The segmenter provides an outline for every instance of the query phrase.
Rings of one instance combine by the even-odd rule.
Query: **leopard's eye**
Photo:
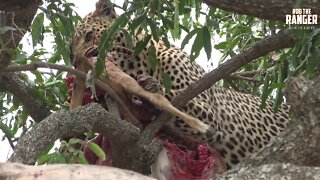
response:
[[[87,43],[91,41],[93,37],[93,31],[91,31],[87,33],[85,37],[85,42]]]

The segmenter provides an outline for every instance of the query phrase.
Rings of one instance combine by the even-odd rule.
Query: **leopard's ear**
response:
[[[114,4],[109,0],[99,0],[96,4],[96,11],[95,9],[94,15],[101,16],[107,16],[113,19],[117,17],[117,15],[114,9]]]

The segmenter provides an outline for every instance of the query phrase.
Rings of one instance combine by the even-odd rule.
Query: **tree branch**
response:
[[[247,48],[237,55],[228,60],[212,71],[206,74],[200,79],[191,85],[177,96],[172,99],[172,104],[176,107],[180,107],[186,104],[190,100],[202,92],[211,87],[218,81],[221,79],[228,77],[228,75],[234,72],[242,66],[249,63],[254,60],[258,58],[276,50],[293,47],[294,41],[291,30],[286,30],[258,42],[251,47]],[[141,140],[147,142],[148,137],[154,137],[155,133],[159,131],[163,126],[171,117],[170,113],[162,112],[157,118],[156,120],[151,122],[146,128],[143,132]]]
[[[45,102],[41,101],[33,96],[32,95],[33,90],[24,84],[24,82],[19,78],[17,74],[13,73],[6,73],[0,81],[0,86],[2,90],[12,93],[14,96],[18,98],[23,105],[23,106],[30,115],[34,120],[35,122],[39,122],[51,114],[50,110]]]
[[[65,165],[61,164],[40,166],[29,166],[23,165],[16,163],[5,163],[0,165],[0,179],[39,179],[54,180],[58,179],[71,180],[85,179],[106,180],[104,179],[111,180],[156,180],[150,177],[145,176],[135,172],[116,168],[112,167],[100,166],[91,166],[75,164],[71,164]]]
[[[272,36],[258,42],[251,47],[244,50],[239,54],[233,57],[222,64],[217,68],[210,72],[204,75],[201,79],[190,86],[183,92],[173,99],[173,104],[179,107],[185,104],[190,100],[205,90],[209,88],[215,84],[219,80],[226,77],[233,72],[237,70],[242,66],[247,64],[260,57],[264,56],[270,52],[281,49],[293,47],[294,41],[291,30],[287,30],[280,32],[276,35]]]
[[[49,145],[53,143],[59,138],[72,137],[77,134],[81,134],[90,130],[100,133],[105,136],[117,141],[125,146],[129,142],[136,142],[139,137],[139,129],[127,122],[111,115],[102,107],[98,104],[94,103],[89,105],[83,106],[70,111],[62,110],[52,114],[46,118],[24,136],[20,138],[13,154],[10,158],[10,162],[19,162],[25,164],[34,164],[38,155]]]
[[[68,137],[74,137],[75,135],[82,134],[90,130],[97,132],[106,137],[110,138],[112,146],[112,151],[118,151],[111,157],[117,161],[113,166],[124,169],[128,169],[146,174],[150,174],[150,166],[160,150],[162,149],[162,144],[159,140],[155,139],[150,143],[139,143],[140,131],[139,129],[130,123],[113,116],[98,104],[92,102],[92,104],[76,108],[70,111],[61,110],[48,116],[29,132],[20,138],[13,154],[8,161],[14,162],[18,162],[31,165],[35,163],[38,155],[49,145],[53,143],[58,139]]]
[[[305,8],[311,9],[312,14],[320,14],[320,9],[318,1],[308,0],[301,0],[299,5],[296,0],[291,0],[286,1],[278,0],[273,1],[259,0],[206,0],[202,1],[210,6],[219,8],[224,10],[256,17],[263,19],[270,20],[285,22],[286,18],[286,14],[292,14],[292,9],[300,7]]]

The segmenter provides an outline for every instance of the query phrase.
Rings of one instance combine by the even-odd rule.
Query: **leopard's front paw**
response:
[[[139,85],[147,91],[152,93],[156,93],[164,95],[164,89],[163,87],[158,80],[151,76],[147,74],[142,74],[137,76],[137,81]]]

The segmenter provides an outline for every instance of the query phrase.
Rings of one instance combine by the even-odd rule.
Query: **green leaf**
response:
[[[85,158],[83,153],[80,153],[79,156],[76,156],[76,161],[81,164],[89,164],[87,160]]]
[[[65,164],[69,161],[67,157],[62,154],[58,153],[53,153],[49,160],[49,163],[58,163]]]
[[[173,40],[174,39],[178,39],[180,34],[179,31],[180,31],[179,24],[180,26],[179,21],[179,0],[174,0],[174,5],[175,9],[174,16],[174,27],[172,33]]]
[[[144,37],[144,39],[136,43],[136,45],[134,49],[134,53],[132,54],[137,55],[146,47],[146,46],[151,38],[151,35],[148,35]]]
[[[62,55],[64,62],[67,66],[71,66],[70,60],[70,56],[69,47],[63,39],[61,35],[56,33],[55,36],[55,41],[57,44],[57,48],[58,52]]]
[[[69,19],[71,18],[69,18],[64,15],[60,13],[55,14],[57,15],[57,16],[60,20],[62,24],[60,27],[60,29],[64,32],[64,36],[67,37],[71,37],[72,33],[72,31],[74,28],[72,24],[72,21]]]
[[[198,20],[200,16],[201,6],[201,2],[199,1],[195,1],[195,11],[196,15],[195,13],[196,17],[196,20]]]
[[[44,25],[43,27],[44,19],[44,13],[39,13],[35,18],[31,26],[31,33],[32,37],[33,47],[38,43],[42,43],[44,37],[43,35],[43,31]]]
[[[181,49],[184,49],[185,46],[195,34],[199,32],[199,30],[200,29],[196,28],[194,29],[187,34],[183,40],[181,44]]]
[[[203,47],[204,44],[203,41],[204,43],[203,39],[204,39],[203,35],[203,31],[201,30],[199,30],[196,37],[194,42],[192,46],[190,58],[191,62],[192,62],[199,56],[200,52]]]
[[[20,105],[21,104],[18,98],[16,97],[18,96],[13,96],[13,106],[15,109],[19,109],[18,108]]]
[[[47,155],[52,148],[54,147],[54,143],[52,143],[46,147],[38,156],[37,160],[38,162],[38,158],[39,158],[44,155]]]
[[[126,11],[128,7],[128,0],[124,0],[122,7],[123,10]]]
[[[270,75],[268,72],[265,77],[265,78],[262,91],[261,98],[261,106],[259,107],[264,108],[266,105],[266,101],[269,95],[270,91],[269,85],[270,83]]]
[[[88,142],[86,145],[91,151],[95,153],[96,156],[97,154],[97,158],[98,157],[102,160],[104,160],[102,161],[106,160],[106,155],[104,151],[102,150],[100,146],[93,142]]]
[[[126,47],[130,49],[133,49],[133,46],[132,41],[133,43],[132,37],[128,32],[128,31],[124,29],[120,30],[124,33],[124,35],[126,43]]]
[[[274,101],[273,108],[274,112],[277,112],[279,108],[283,101],[283,96],[282,89],[278,88],[276,92],[276,96]]]
[[[156,23],[149,18],[146,19],[146,20],[148,24],[150,27],[152,34],[153,39],[158,42],[159,41],[159,37]]]
[[[63,82],[60,80],[56,80],[55,78],[55,80],[48,82],[44,84],[44,87],[48,87],[57,86],[55,85],[59,84]]]
[[[148,55],[148,60],[152,69],[154,70],[159,63],[156,55],[156,50],[154,46],[155,45],[151,45],[149,48]]]
[[[225,49],[227,45],[227,43],[225,40],[224,42],[220,42],[219,44],[214,45],[214,48],[217,49]]]
[[[163,36],[162,39],[162,40],[167,48],[171,46],[170,42],[169,41],[167,36]]]
[[[23,108],[22,113],[20,113],[20,121],[19,119],[20,123],[21,121],[20,126],[25,126],[28,118],[29,116],[28,112],[27,112],[25,108],[24,110]]]
[[[186,28],[190,29],[193,23],[190,23],[191,15],[190,11],[189,13],[185,13],[183,16],[182,21],[183,26],[188,27]]]
[[[71,138],[68,142],[68,144],[72,145],[77,144],[81,144],[82,142],[82,140],[75,138]]]
[[[14,137],[14,134],[8,126],[1,121],[0,122],[0,130],[6,135],[4,136],[10,139]]]
[[[129,27],[131,30],[131,32],[134,32],[137,28],[139,26],[148,18],[144,15],[142,15],[138,17],[133,20]]]
[[[312,48],[310,55],[310,57],[308,59],[306,66],[306,72],[310,75],[314,74],[314,73],[316,69],[320,64],[320,50],[317,48]]]
[[[162,76],[163,82],[163,86],[164,84],[165,90],[166,92],[170,92],[171,88],[172,88],[172,84],[170,76],[168,73],[163,73]]]
[[[24,52],[20,51],[19,53],[18,51],[18,55],[17,53],[14,61],[15,62],[19,64],[26,64],[27,60],[27,56]]]
[[[277,89],[275,88],[279,89],[281,89],[285,86],[284,85],[283,83],[273,83],[271,86],[272,89]]]
[[[239,41],[242,35],[239,35],[233,38],[233,39],[229,41],[227,45],[229,49],[233,49],[235,46],[239,44]]]
[[[49,162],[51,158],[52,159],[55,155],[56,154],[43,154],[37,157],[37,163],[40,165],[42,165]]]
[[[172,23],[172,20],[170,20],[166,17],[161,14],[160,13],[160,17],[162,21],[164,27],[171,29],[175,28],[174,27],[174,23]]]
[[[101,35],[100,40],[98,47],[98,53],[99,51],[95,68],[96,77],[98,77],[105,69],[105,64],[106,52],[107,52],[112,48],[112,44],[115,34],[122,28],[126,25],[128,21],[127,14],[128,13],[124,13],[117,18],[115,20],[111,26]]]
[[[38,70],[35,70],[30,72],[36,76],[36,77],[35,81],[38,83],[43,83],[44,81],[42,75]]]
[[[211,36],[207,26],[204,26],[203,29],[203,34],[204,48],[207,55],[207,56],[208,61],[211,57],[212,50],[211,41]]]

